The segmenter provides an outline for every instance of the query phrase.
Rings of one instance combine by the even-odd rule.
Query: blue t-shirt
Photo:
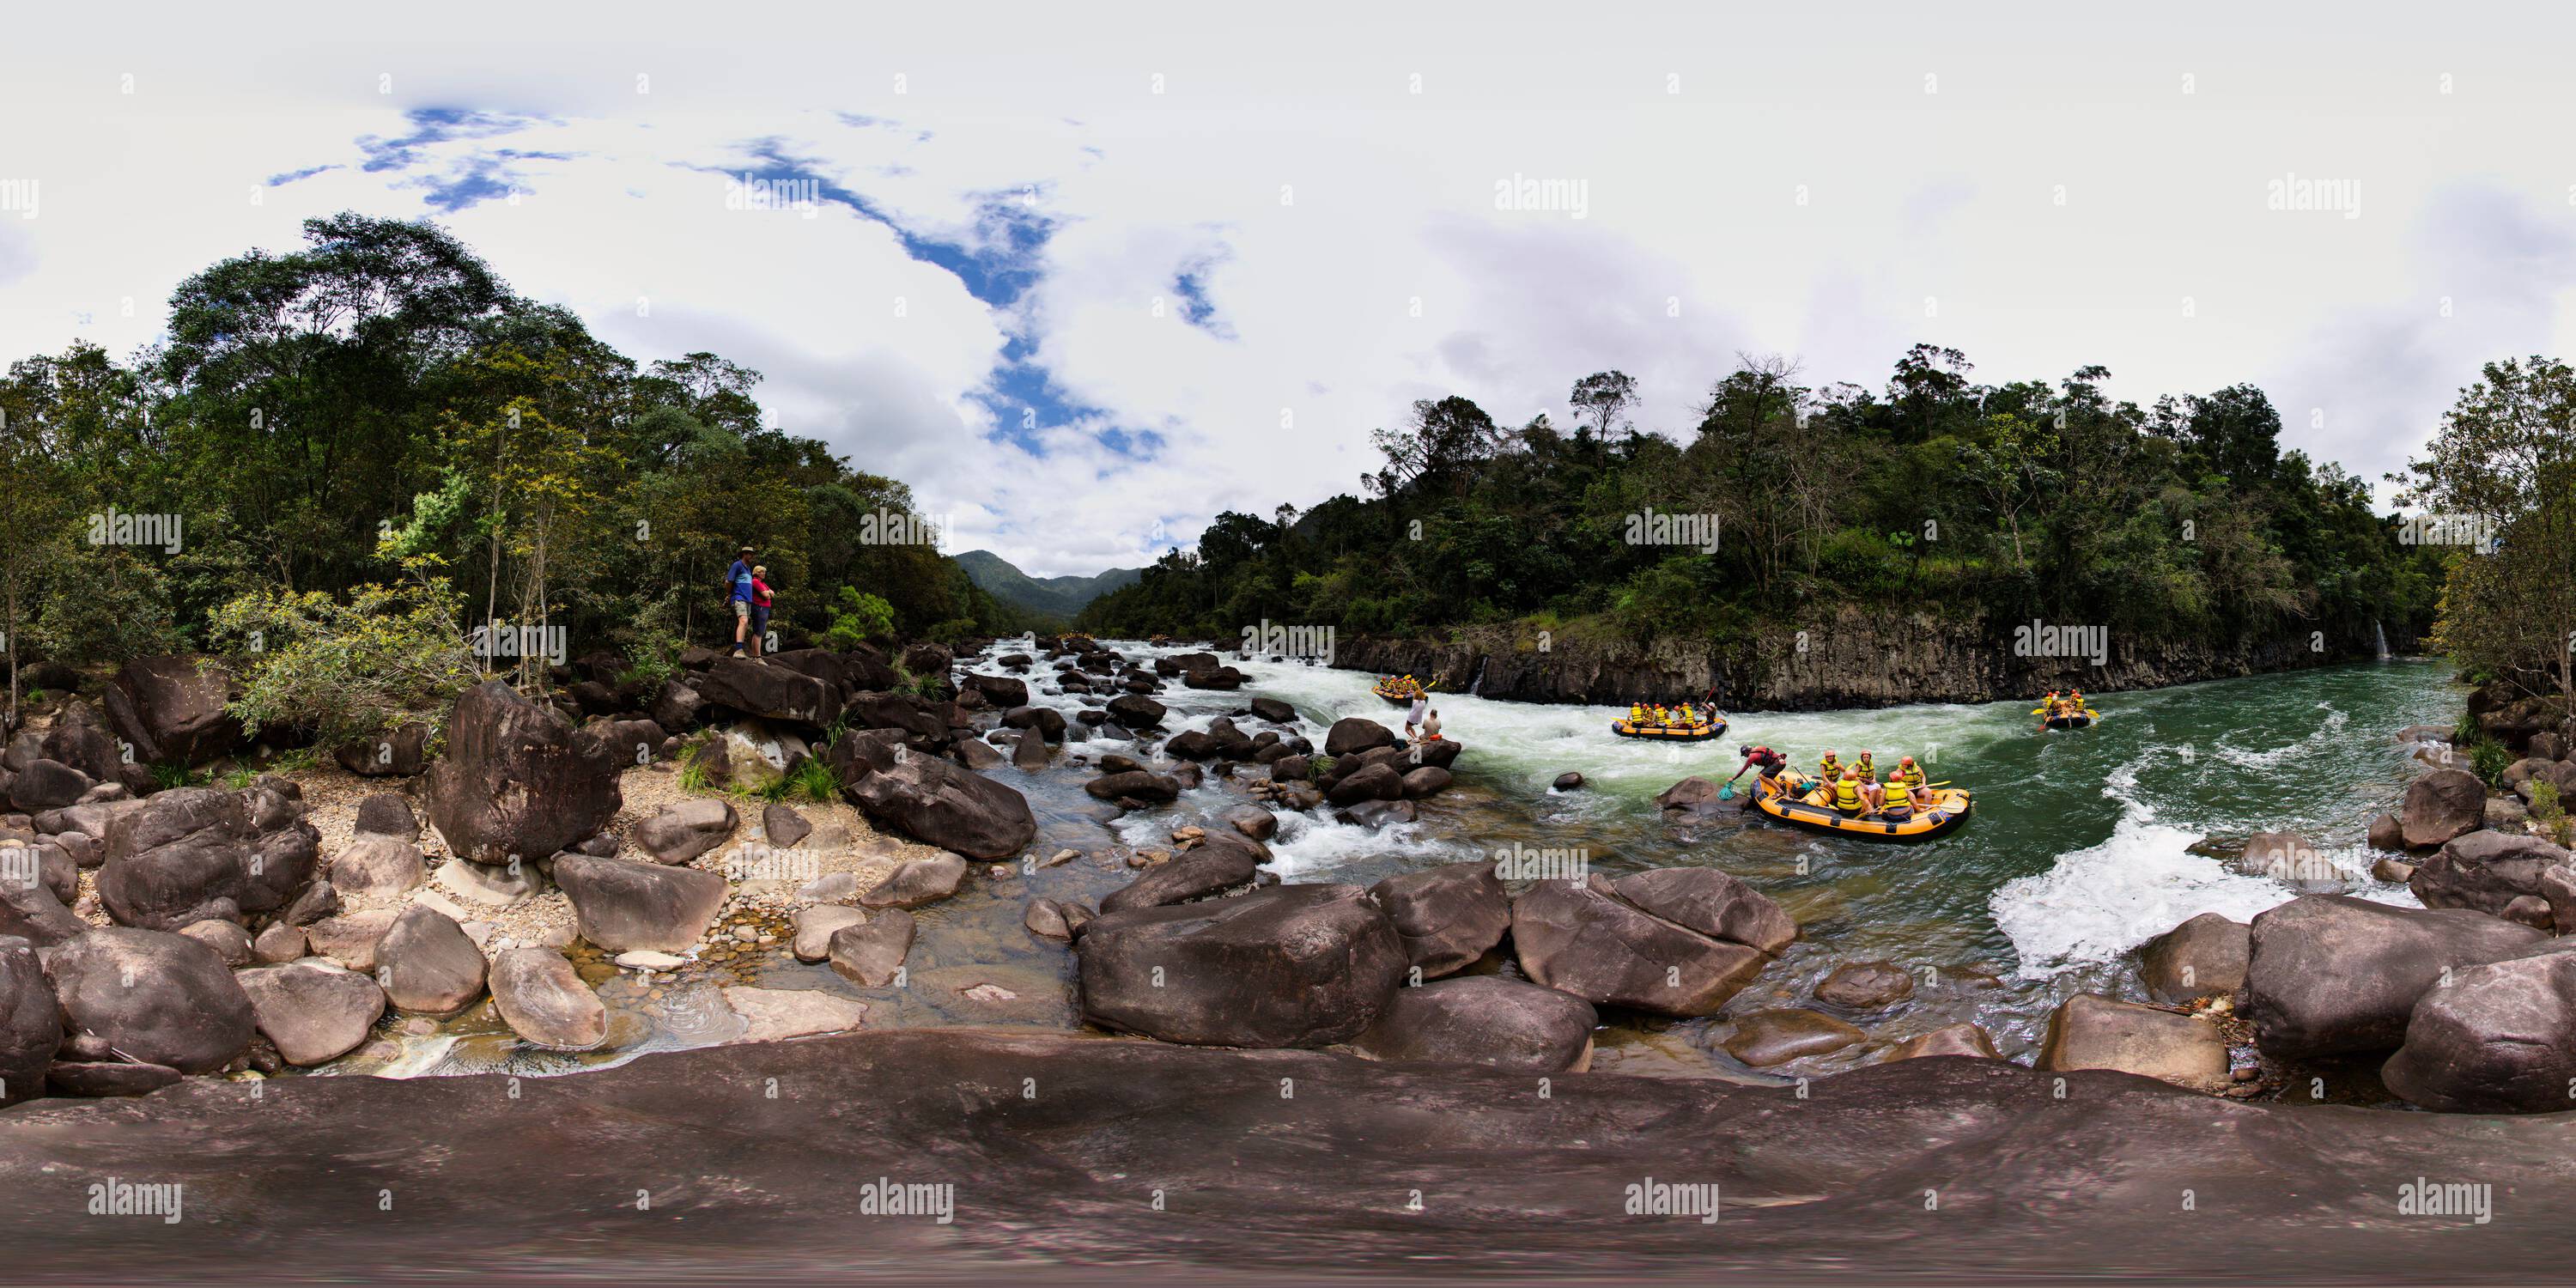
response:
[[[732,600],[748,602],[753,599],[753,574],[750,566],[745,561],[737,559],[727,572]]]

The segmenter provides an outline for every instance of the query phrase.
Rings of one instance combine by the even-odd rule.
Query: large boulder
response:
[[[1062,742],[1067,724],[1062,713],[1050,707],[1029,705],[1013,708],[1005,712],[1001,722],[1004,727],[1038,731],[1046,741],[1051,743]]]
[[[1813,996],[1816,1002],[1849,1013],[1878,1011],[1912,997],[1916,987],[1914,977],[1900,966],[1885,960],[1841,963],[1814,987]]]
[[[2382,1081],[2391,1091],[2424,1108],[2460,1112],[2558,1112],[2571,1107],[2570,1087],[2576,1087],[2576,954],[2553,946],[2527,955],[2459,970],[2418,999],[2404,1032],[2404,1043],[2382,1068]]]
[[[1106,709],[1108,717],[1131,729],[1144,730],[1160,727],[1168,709],[1159,702],[1140,694],[1126,694],[1109,700]]]
[[[548,1049],[585,1050],[598,1046],[607,1038],[605,1005],[581,979],[569,961],[551,948],[521,947],[505,950],[493,959],[490,970],[490,986],[496,1008],[509,1028],[525,1041]]]
[[[122,782],[127,765],[116,736],[97,708],[86,701],[71,701],[58,711],[53,723],[37,747],[37,755],[30,759],[49,759],[71,767],[97,782]],[[24,770],[25,764],[7,764],[7,769]]]
[[[250,1001],[257,1030],[267,1037],[288,1064],[305,1067],[321,1064],[347,1053],[365,1041],[386,1008],[386,995],[372,979],[323,960],[311,959],[240,971],[235,978]]]
[[[37,759],[7,781],[6,801],[18,811],[32,815],[78,803],[95,784],[95,780],[77,769],[50,759]]]
[[[902,740],[921,747],[934,747],[948,740],[950,727],[938,704],[909,694],[885,693],[862,693],[853,698],[844,706],[848,728],[869,730],[897,730],[906,736]]]
[[[1962,1056],[1987,1059],[2001,1059],[1991,1036],[1980,1026],[1968,1022],[1947,1026],[1907,1039],[1888,1050],[1881,1058],[1882,1063],[1936,1056]]]
[[[820,729],[831,724],[840,715],[841,701],[837,685],[794,668],[761,660],[728,657],[719,660],[698,679],[695,686],[704,700],[744,714]]]
[[[1086,793],[1098,799],[1113,801],[1123,799],[1153,803],[1166,803],[1176,798],[1182,788],[1174,778],[1140,769],[1134,769],[1104,775],[1085,784]]]
[[[1723,789],[1721,785],[1699,776],[1691,776],[1678,781],[1655,798],[1660,810],[1682,814],[1703,814],[1713,811],[1719,806]]]
[[[2406,791],[2400,813],[2401,835],[2409,849],[2427,849],[2442,845],[2461,834],[2483,826],[2486,785],[2474,774],[2458,769],[2437,769],[2416,780]]]
[[[194,657],[161,655],[136,659],[123,665],[102,697],[110,723],[133,748],[136,761],[149,764],[170,763],[193,765],[236,750],[243,742],[243,727],[226,709],[234,679],[221,663]]]
[[[572,904],[580,936],[611,954],[639,949],[683,954],[705,934],[723,904],[728,888],[722,875],[704,870],[573,854],[558,856],[552,874]]]
[[[2515,956],[2544,938],[2539,931],[2472,911],[2404,909],[2338,895],[2304,896],[2258,915],[2251,924],[2244,1015],[2253,1025],[2258,1045],[2275,1058],[2294,1059],[2389,1050],[2401,1044],[2414,1004],[2446,973]]]
[[[149,929],[107,928],[91,931],[52,950],[44,965],[58,996],[67,1035],[63,1059],[92,1061],[123,1060],[169,1066],[187,1074],[218,1070],[248,1047],[254,1033],[254,1014],[249,998],[216,951],[192,938]]]
[[[410,842],[386,835],[359,834],[331,860],[327,879],[340,894],[355,899],[389,899],[421,885],[427,873],[421,849]]]
[[[668,805],[636,826],[631,839],[659,864],[682,865],[722,844],[738,825],[738,816],[730,803],[718,798],[691,798]]]
[[[1712,1015],[1760,973],[1771,957],[1757,948],[1706,935],[1653,915],[1619,897],[1610,881],[1596,874],[1584,881],[1544,880],[1535,883],[1513,903],[1512,938],[1521,968],[1533,980],[1594,1002],[1672,1016]]]
[[[1743,944],[1777,956],[1797,938],[1797,923],[1773,901],[1736,877],[1713,868],[1664,868],[1629,874],[1612,882],[1618,896],[1651,914],[1707,936]]]
[[[2180,1004],[2205,996],[2232,996],[2245,986],[2250,949],[2250,927],[2215,913],[2202,913],[2139,947],[2140,977],[2148,992],[2159,1001]]]
[[[901,666],[916,678],[945,681],[954,666],[954,654],[947,648],[936,643],[923,642],[910,645],[901,656]]]
[[[1304,884],[1277,887],[1232,899],[1105,913],[1085,926],[1077,945],[1084,1017],[1104,1027],[1186,1044],[1269,1048],[1321,1046],[1355,1039],[1380,1017],[1409,967],[1396,927],[1363,889],[1350,885]]]
[[[434,729],[426,722],[411,719],[374,735],[333,749],[334,760],[350,773],[364,777],[411,777],[423,772],[429,762],[428,747]]]
[[[1411,964],[1425,980],[1451,975],[1475,963],[1499,944],[1511,925],[1511,904],[1491,862],[1468,862],[1402,874],[1382,880],[1369,891],[1395,924]]]
[[[2480,829],[2457,836],[2415,866],[2407,884],[2426,908],[2467,908],[2498,915],[2519,896],[2549,897],[2552,887],[2565,890],[2571,862],[2570,852],[2541,838]],[[2557,883],[2546,880],[2554,871],[2562,877]],[[2570,918],[2576,918],[2576,905],[2569,905]]]
[[[1496,976],[1469,976],[1396,989],[1382,1014],[1351,1046],[1371,1059],[1478,1064],[1543,1074],[1581,1069],[1588,1061],[1597,1014],[1589,1003],[1559,991]]]
[[[844,794],[875,824],[893,829],[913,839],[977,859],[995,860],[1013,857],[1034,839],[1037,828],[1025,798],[1014,789],[941,758],[898,750],[891,764],[853,782],[844,777]]]
[[[0,936],[0,1109],[42,1094],[48,1069],[62,1041],[60,1001],[31,943],[15,936]]]
[[[236,920],[282,907],[309,883],[316,870],[319,835],[302,817],[302,808],[265,779],[239,792],[204,787],[178,788],[155,794],[109,823],[96,888],[110,916],[120,924],[170,931],[207,918]]]
[[[1394,745],[1397,739],[1396,733],[1377,721],[1365,717],[1353,716],[1337,720],[1328,731],[1324,752],[1328,756],[1337,757]]]
[[[861,922],[844,925],[830,933],[825,955],[833,971],[863,987],[887,987],[904,978],[904,965],[916,934],[916,921],[907,910],[891,907]]]
[[[978,692],[994,705],[1007,709],[1027,705],[1028,701],[1028,688],[1025,681],[1011,677],[971,674],[962,678],[963,685]]]
[[[1334,783],[1326,792],[1327,800],[1334,804],[1345,805],[1374,800],[1387,801],[1403,799],[1405,795],[1405,780],[1392,765],[1382,763],[1368,765]]]
[[[621,764],[598,740],[578,739],[570,722],[554,709],[533,704],[497,679],[468,690],[459,696],[447,726],[447,748],[427,774],[427,814],[453,855],[487,864],[543,859],[598,833],[614,818],[623,801],[618,782]]]
[[[460,1013],[482,995],[487,977],[487,962],[480,948],[455,920],[425,903],[415,903],[401,911],[375,949],[375,979],[393,1008],[405,1013],[442,1016]]]
[[[50,947],[85,933],[91,928],[88,923],[65,906],[50,887],[41,881],[28,882],[0,879],[0,935],[24,938],[39,947]]]
[[[2051,1015],[2035,1068],[2044,1071],[2104,1069],[2137,1074],[2204,1091],[2217,1091],[2230,1083],[2227,1041],[2215,1024],[2172,1011],[2081,993],[2068,999]]]
[[[1863,1040],[1863,1031],[1841,1020],[1815,1011],[1795,1008],[1765,1009],[1739,1018],[1723,1045],[1728,1054],[1750,1067],[1765,1068],[1798,1059],[1829,1054]]]

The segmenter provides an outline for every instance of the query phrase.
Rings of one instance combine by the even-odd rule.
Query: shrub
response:
[[[122,663],[135,658],[179,651],[185,643],[174,622],[166,580],[158,567],[126,548],[106,548],[74,557],[66,575],[56,578],[27,634],[47,656],[65,660]]]
[[[2532,782],[2531,813],[2554,843],[2566,847],[2576,843],[2576,821],[2571,821],[2563,806],[2557,786],[2552,782],[2543,779]]]
[[[863,643],[892,638],[896,626],[893,607],[881,596],[844,586],[837,592],[825,637],[828,644],[836,650],[847,651]]]
[[[2482,736],[2468,747],[2469,759],[2473,771],[2492,789],[2502,790],[2502,774],[2514,761],[2513,754],[2494,738]]]
[[[254,735],[265,725],[312,729],[319,746],[335,747],[370,737],[404,722],[436,725],[455,696],[481,678],[458,627],[451,591],[443,578],[410,586],[362,585],[351,590],[345,603],[321,592],[255,591],[225,604],[211,618],[215,633],[241,650],[243,693],[227,707]]]

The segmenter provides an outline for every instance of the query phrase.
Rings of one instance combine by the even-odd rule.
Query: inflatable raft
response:
[[[1416,696],[1422,695],[1424,691],[1417,685],[1408,685],[1393,676],[1379,680],[1373,687],[1373,692],[1392,705],[1404,706],[1410,704]]]
[[[1609,728],[1615,736],[1676,742],[1695,742],[1719,737],[1725,734],[1729,726],[1727,721],[1720,718],[1708,722],[1691,725],[1670,725],[1636,724],[1624,719],[1614,721]]]
[[[2087,727],[2094,722],[2094,714],[2089,712],[2077,712],[2072,714],[2049,716],[2043,722],[2046,729],[2079,729]]]
[[[1965,826],[1972,812],[1971,793],[1964,789],[1934,789],[1935,808],[1899,822],[1868,815],[1854,818],[1824,804],[1819,791],[1794,799],[1770,778],[1759,779],[1753,804],[1762,813],[1782,823],[1820,833],[1875,841],[1904,842],[1926,841],[1947,835]]]

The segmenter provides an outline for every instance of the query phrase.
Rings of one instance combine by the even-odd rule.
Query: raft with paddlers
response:
[[[1659,724],[1649,721],[1614,720],[1609,730],[1616,736],[1677,742],[1695,742],[1722,736],[1729,727],[1724,717],[1714,717],[1707,721],[1689,724]]]
[[[1408,705],[1417,697],[1426,695],[1427,691],[1421,683],[1409,675],[1382,677],[1373,687],[1373,692],[1392,705]]]
[[[2085,729],[2099,719],[2101,713],[2091,708],[2079,692],[2062,698],[2054,691],[2042,698],[2041,705],[2033,710],[2031,714],[2042,717],[2041,729],[2046,730]]]
[[[1822,789],[1807,790],[1802,796],[1770,776],[1758,780],[1752,805],[1762,813],[1782,823],[1824,834],[1887,842],[1918,842],[1945,836],[1965,826],[1972,812],[1971,792],[1963,788],[1933,789],[1934,808],[1915,811],[1901,820],[1874,813],[1852,814],[1830,807]]]

